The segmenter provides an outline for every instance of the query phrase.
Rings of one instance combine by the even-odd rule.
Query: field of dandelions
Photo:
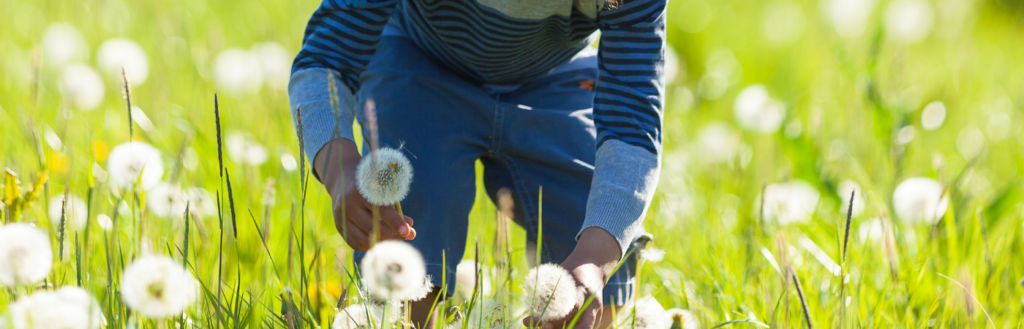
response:
[[[673,0],[669,6],[663,165],[657,193],[644,223],[654,238],[641,252],[637,300],[617,314],[617,328],[982,327],[1019,328],[1024,320],[1024,196],[1021,192],[1024,150],[1024,3],[1019,0]],[[0,167],[5,167],[0,188],[0,328],[399,328],[409,321],[403,306],[425,293],[422,265],[416,252],[401,242],[378,243],[361,268],[334,228],[325,191],[311,176],[294,131],[286,91],[291,60],[299,48],[305,23],[318,1],[240,1],[0,0]],[[442,287],[454,297],[437,303],[447,328],[518,328],[524,315],[566,312],[561,268],[547,264],[530,271],[524,230],[513,225],[510,235],[496,234],[509,222],[478,187],[466,257],[458,266],[456,287]]]

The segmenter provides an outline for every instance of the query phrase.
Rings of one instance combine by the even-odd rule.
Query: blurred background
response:
[[[803,280],[817,322],[832,323],[842,303],[853,310],[843,314],[861,325],[988,324],[987,319],[962,292],[969,292],[1001,328],[1021,320],[1024,265],[1013,261],[1024,248],[1021,237],[1024,204],[1019,190],[1024,161],[1024,116],[1024,1],[1009,0],[672,0],[669,5],[664,154],[660,187],[645,223],[665,257],[644,274],[640,289],[664,303],[693,309],[702,324],[713,324],[743,317],[777,322],[784,327],[800,325],[799,306],[778,307],[786,288],[776,258],[789,260]],[[165,170],[160,185],[200,189],[208,199],[219,189],[213,95],[218,92],[228,166],[238,207],[254,212],[253,222],[265,220],[271,253],[280,259],[291,256],[287,226],[301,201],[299,148],[289,111],[286,91],[291,62],[300,47],[305,24],[319,1],[244,1],[0,0],[0,163],[25,182],[45,168],[50,175],[44,202],[26,212],[26,218],[45,222],[64,188],[83,199],[93,185],[109,190],[109,151],[132,136],[159,149]],[[347,251],[327,213],[329,201],[319,185],[310,185],[305,239],[325,249],[324,282],[344,277],[331,264],[345,264]],[[158,250],[181,230],[179,202],[150,205],[159,224],[152,228]],[[480,191],[470,223],[484,250],[490,253],[496,211]],[[238,263],[267,268],[259,235],[240,239]],[[840,255],[848,195],[855,189],[850,252]],[[95,214],[115,212],[115,191],[94,201]],[[126,110],[119,68],[126,68],[132,96],[131,120]],[[254,274],[247,285],[278,291],[290,281],[260,282]],[[856,287],[850,300],[836,295],[841,281]],[[213,231],[218,225],[214,207],[203,225]],[[240,236],[255,231],[247,218],[238,228]],[[954,278],[960,287],[934,273]],[[521,246],[524,232],[515,230]]]

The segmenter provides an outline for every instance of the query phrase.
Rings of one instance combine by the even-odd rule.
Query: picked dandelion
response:
[[[672,315],[666,311],[658,301],[652,297],[648,296],[640,299],[634,303],[633,318],[627,321],[623,327],[639,329],[666,329],[670,328],[673,322]]]
[[[688,310],[678,308],[674,308],[667,311],[672,320],[671,329],[697,329],[701,326],[693,314],[693,313]]]
[[[198,298],[198,283],[192,275],[179,264],[169,257],[148,255],[139,258],[125,269],[121,283],[121,293],[126,304],[132,309],[150,318],[163,318],[181,313]]]
[[[419,251],[407,243],[399,241],[383,241],[375,245],[366,253],[361,262],[360,270],[367,289],[374,298],[381,300],[397,300],[401,301],[410,300],[419,296],[422,292],[426,273],[424,261]]]
[[[536,320],[543,322],[563,318],[576,306],[576,290],[574,278],[560,265],[547,263],[530,270],[523,283],[524,294],[529,301],[528,306],[530,315]]]
[[[358,166],[356,173],[359,193],[368,200],[372,205],[385,206],[395,205],[401,215],[402,213],[400,201],[407,196],[413,175],[413,171],[410,161],[398,150],[386,147],[382,147],[373,152],[368,156],[364,157]]]
[[[100,329],[104,322],[102,311],[94,298],[86,290],[76,287],[66,286],[54,291],[41,291],[22,298],[10,305],[10,318],[13,328],[22,329],[36,328],[47,329],[51,328],[72,329]]]
[[[357,303],[349,306],[337,313],[331,326],[331,329],[367,329],[376,327],[375,323],[380,323],[383,316],[383,312],[382,308],[376,305],[372,304]]]
[[[30,284],[41,281],[46,278],[52,266],[53,260],[53,253],[49,238],[44,232],[28,224],[17,224],[0,225],[0,282],[3,286],[12,287]]]

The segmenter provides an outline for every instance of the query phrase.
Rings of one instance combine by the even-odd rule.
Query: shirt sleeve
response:
[[[586,210],[586,218],[580,232],[587,228],[596,226],[606,230],[616,238],[623,257],[642,224],[657,184],[661,160],[664,84],[665,14],[666,0],[620,0],[618,4],[604,8],[598,15],[601,37],[598,53],[599,79],[597,85],[593,112],[597,135],[597,145],[594,176]]]
[[[355,93],[359,88],[359,76],[367,67],[386,24],[399,0],[324,0],[314,13],[307,24],[302,47],[294,61],[288,91],[293,118],[301,114],[304,151],[311,162],[325,144],[334,138],[336,129],[339,137],[353,140],[352,124],[355,117]],[[333,75],[339,108],[332,108],[328,80]]]

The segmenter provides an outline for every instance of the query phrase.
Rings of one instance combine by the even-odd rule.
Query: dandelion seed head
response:
[[[678,308],[674,308],[667,311],[672,319],[672,324],[671,328],[676,329],[697,329],[701,326],[694,315],[688,310]]]
[[[164,173],[164,169],[160,151],[145,142],[131,141],[119,145],[113,148],[108,157],[107,169],[111,183],[117,188],[132,189],[138,179],[141,189],[148,190],[157,186]]]
[[[60,80],[63,93],[74,105],[77,109],[85,111],[91,111],[97,108],[102,104],[105,94],[105,88],[103,78],[92,68],[82,64],[75,64],[69,66],[64,69]]]
[[[86,290],[76,287],[66,286],[54,291],[40,291],[22,298],[10,305],[10,317],[13,328],[20,329],[24,328],[55,329],[95,329],[100,328],[104,322],[102,311],[94,298]]]
[[[808,221],[814,213],[821,194],[811,185],[801,180],[794,180],[786,182],[770,184],[765,187],[763,194],[756,199],[752,214],[756,218],[761,215],[763,210],[764,221],[774,221],[782,225]],[[764,205],[762,210],[761,204],[763,199]]]
[[[108,231],[112,229],[113,225],[111,218],[108,215],[104,214],[99,214],[97,217],[97,223],[103,231]]]
[[[944,190],[942,186],[939,182],[929,178],[921,177],[915,177],[904,180],[896,187],[893,193],[893,204],[896,215],[899,219],[909,223],[926,223],[931,224],[937,222],[946,211],[949,201],[948,196],[944,195]]]
[[[53,23],[48,26],[42,36],[42,49],[45,56],[46,64],[59,67],[82,60],[87,56],[88,49],[88,45],[82,34],[72,25],[65,23]]]
[[[399,150],[383,147],[372,154],[364,157],[358,166],[356,173],[359,191],[371,204],[382,206],[389,206],[400,202],[408,194],[413,175],[413,171],[410,161]]]
[[[380,323],[383,316],[383,310],[378,306],[373,304],[367,305],[363,303],[357,303],[346,307],[336,314],[331,329],[370,329],[375,327],[373,323]]]
[[[88,214],[87,204],[80,198],[72,194],[69,194],[64,212],[65,218],[65,228],[68,230],[79,231],[84,229],[87,224]],[[62,210],[62,206],[64,206],[64,194],[59,194],[51,197],[48,208],[48,213],[52,226],[56,228],[60,225]]]
[[[148,76],[149,65],[147,56],[145,51],[137,42],[127,39],[119,38],[115,38],[106,41],[100,46],[97,52],[97,57],[98,65],[106,76],[111,79],[118,81],[119,85],[123,84],[122,77],[122,67],[128,79],[129,84],[133,86],[140,85],[145,82]]]
[[[213,216],[217,210],[215,201],[213,195],[208,191],[202,188],[191,188],[186,191],[187,198],[190,204],[189,207],[192,214],[200,216]]]
[[[147,196],[147,205],[152,213],[160,217],[168,218],[183,217],[187,204],[188,196],[177,186],[166,183],[161,183],[150,190]]]
[[[770,97],[768,90],[764,85],[757,84],[748,87],[743,90],[737,95],[734,105],[734,115],[738,123],[743,129],[754,132],[763,133],[774,133],[780,128],[786,115],[786,109],[783,103]]]
[[[654,263],[660,262],[663,260],[666,253],[665,250],[660,249],[652,246],[648,246],[639,251],[640,257],[646,261]]]
[[[125,269],[121,283],[121,293],[126,304],[132,309],[148,317],[158,319],[179,314],[195,301],[198,295],[198,283],[193,276],[178,263],[168,257],[148,255],[139,258]]]
[[[272,88],[281,90],[287,88],[290,76],[292,60],[296,55],[289,53],[287,49],[279,43],[271,41],[266,41],[254,45],[250,51],[256,56],[260,63],[260,68],[268,86]]]
[[[383,241],[373,246],[363,257],[360,268],[362,276],[368,290],[372,296],[380,300],[409,300],[416,297],[421,293],[426,273],[424,261],[419,251],[406,242],[396,241]]]
[[[627,326],[635,324],[635,329],[667,329],[671,327],[673,320],[672,315],[666,311],[658,301],[652,297],[648,296],[637,300],[634,305],[635,316],[632,322],[627,319]]]
[[[576,294],[575,279],[560,265],[547,263],[530,270],[523,282],[524,295],[529,300],[528,304],[530,315],[542,322],[564,318],[576,305]]]
[[[0,284],[7,287],[14,287],[42,281],[50,271],[53,261],[53,255],[49,237],[42,231],[31,225],[17,223],[0,226]]]
[[[456,268],[456,293],[460,296],[467,300],[470,299],[477,280],[477,264],[471,260],[463,260]],[[490,295],[491,291],[491,282],[488,269],[482,269],[483,274],[481,278],[481,282],[478,293],[481,293],[485,296]]]
[[[431,275],[425,275],[422,284],[418,287],[416,291],[410,294],[407,300],[412,301],[418,301],[422,300],[427,297],[434,288],[434,286],[431,281]]]
[[[251,52],[244,50],[235,48],[231,48],[223,51],[216,56],[213,63],[213,70],[214,80],[219,90],[229,94],[240,95],[252,94],[257,92],[262,84],[264,79],[262,67],[259,56]]]

